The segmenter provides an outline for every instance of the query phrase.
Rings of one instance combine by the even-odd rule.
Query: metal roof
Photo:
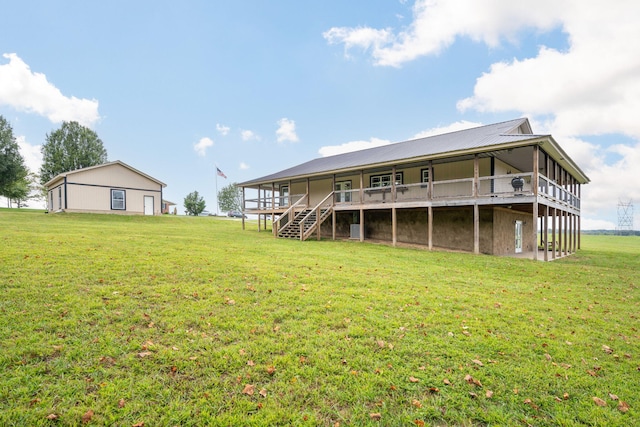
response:
[[[249,186],[320,174],[335,173],[365,167],[372,167],[400,161],[404,163],[414,160],[442,157],[448,153],[486,151],[488,147],[500,148],[502,146],[544,138],[552,139],[547,135],[533,135],[527,118],[522,118],[433,136],[410,140],[373,148],[325,157],[318,158],[278,172],[238,184],[242,186]]]
[[[90,170],[109,166],[118,164],[130,170],[155,182],[163,187],[168,186],[163,182],[158,180],[142,172],[119,160],[109,162],[102,164],[83,168],[65,172],[59,174],[54,177],[44,184],[44,188],[49,188],[53,182],[70,175],[83,172]]]

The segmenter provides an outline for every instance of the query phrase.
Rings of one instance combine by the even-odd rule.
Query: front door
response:
[[[522,221],[515,221],[515,253],[522,253],[522,231],[523,225]]]
[[[144,215],[153,215],[154,213],[154,197],[152,196],[144,196]]]
[[[336,191],[335,196],[336,203],[343,203],[351,201],[351,181],[343,181],[339,182],[336,182],[336,186],[335,191]]]

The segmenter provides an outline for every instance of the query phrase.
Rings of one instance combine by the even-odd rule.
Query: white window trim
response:
[[[121,189],[111,189],[111,209],[114,210],[126,210],[126,191]],[[115,207],[115,203],[113,202],[120,202],[120,199],[115,199],[114,196],[117,192],[122,194],[122,207]]]
[[[370,187],[373,188],[389,186],[392,184],[391,179],[392,173],[386,173],[388,174],[370,175]],[[396,172],[396,184],[403,184],[403,172]]]

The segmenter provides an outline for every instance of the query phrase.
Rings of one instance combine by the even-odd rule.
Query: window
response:
[[[279,205],[280,206],[288,206],[289,202],[289,186],[287,185],[281,185],[279,189],[280,196]]]
[[[126,209],[125,198],[125,190],[118,190],[112,189],[111,192],[111,209],[116,210],[124,210]]]
[[[58,209],[62,209],[62,187],[58,187]]]
[[[428,183],[430,180],[430,169],[428,168],[426,169],[422,169],[421,172],[421,182],[424,183]]]
[[[391,179],[392,175],[390,172],[389,174],[375,175],[370,176],[370,187],[374,188],[379,187],[391,186],[392,182]],[[396,185],[403,183],[403,172],[397,172],[395,181]]]

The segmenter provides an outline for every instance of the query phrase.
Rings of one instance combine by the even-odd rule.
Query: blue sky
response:
[[[98,132],[112,160],[120,160],[168,184],[163,197],[179,204],[194,189],[204,196],[209,210],[215,211],[216,164],[229,179],[218,178],[218,187],[259,177],[320,156],[350,149],[405,140],[420,135],[527,116],[536,133],[551,133],[593,181],[583,188],[583,228],[616,228],[618,199],[634,200],[640,213],[640,144],[640,31],[635,19],[640,16],[640,4],[634,0],[599,1],[539,0],[534,9],[509,0],[478,0],[418,1],[387,0],[259,1],[28,1],[3,4],[3,23],[0,30],[0,113],[10,122],[29,166],[37,170],[41,161],[39,152],[47,134],[60,127],[62,120],[76,120]],[[635,229],[640,225],[640,216],[636,212]]]

